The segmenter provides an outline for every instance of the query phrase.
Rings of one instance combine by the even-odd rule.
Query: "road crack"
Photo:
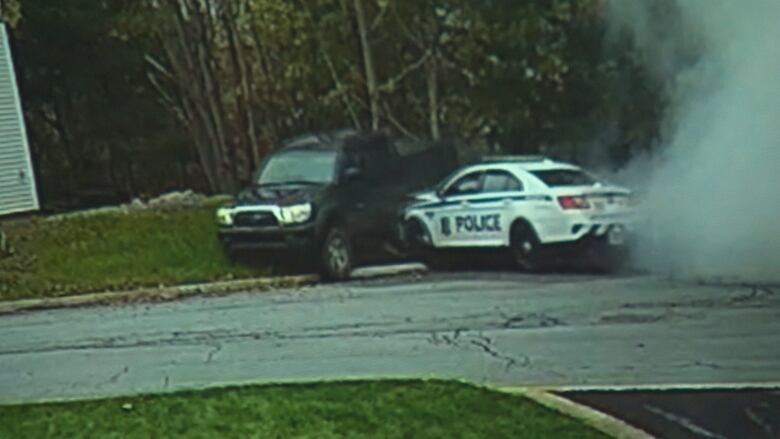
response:
[[[505,373],[514,367],[526,367],[530,364],[530,360],[527,355],[521,354],[520,358],[503,353],[497,349],[493,340],[481,333],[473,334],[469,334],[463,337],[460,336],[466,330],[462,329],[456,329],[451,335],[447,334],[440,334],[433,332],[427,341],[435,346],[448,346],[463,349],[471,349],[475,348],[492,358],[504,362],[505,366]]]
[[[722,368],[720,365],[713,363],[697,360],[692,363],[687,365],[689,367],[700,367],[707,368],[715,370],[718,370]]]
[[[500,326],[505,329],[534,328],[546,328],[566,325],[564,322],[557,318],[544,313],[536,313],[525,315],[517,315],[511,316],[501,313],[502,318],[504,318],[504,322]]]
[[[742,285],[742,287],[749,289],[749,292],[737,295],[736,297],[732,298],[730,302],[734,304],[740,304],[764,298],[768,296],[773,296],[776,292],[768,286],[757,285]]]
[[[121,376],[126,375],[129,371],[129,367],[126,366],[120,371],[109,378],[109,382],[113,384],[117,383]]]
[[[211,363],[211,362],[216,355],[222,350],[222,344],[218,344],[214,346],[212,350],[208,352],[205,362],[207,364]]]

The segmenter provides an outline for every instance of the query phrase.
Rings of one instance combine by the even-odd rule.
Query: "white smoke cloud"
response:
[[[664,147],[656,158],[647,189],[647,214],[649,223],[640,233],[639,263],[652,269],[684,277],[713,277],[760,281],[780,281],[780,0],[678,0],[663,2],[678,8],[674,18],[657,13],[658,2],[645,0],[609,0],[608,9],[613,30],[629,29],[641,54],[651,71],[659,75],[669,87],[672,103],[665,120]],[[696,57],[690,57],[691,50],[696,50]]]

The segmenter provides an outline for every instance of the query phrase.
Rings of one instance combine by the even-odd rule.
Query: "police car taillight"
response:
[[[590,209],[590,204],[586,198],[582,196],[558,196],[558,201],[563,210],[582,209]]]

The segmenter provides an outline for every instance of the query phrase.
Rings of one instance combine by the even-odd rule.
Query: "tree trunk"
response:
[[[324,38],[318,31],[317,35],[318,45],[318,51],[323,58],[327,66],[337,93],[341,98],[343,105],[349,116],[355,129],[362,131],[363,128],[357,113],[351,100],[346,86],[339,76],[334,63],[327,46]],[[310,8],[308,7],[307,0],[302,0],[300,3],[303,8],[306,8],[308,19],[312,26],[312,29],[318,29],[318,24],[315,20]],[[342,2],[342,7],[344,11],[348,10]]]
[[[200,80],[196,77],[198,70],[186,44],[186,36],[180,34],[178,42],[163,41],[162,45],[168,59],[174,77],[177,82],[174,86],[181,109],[182,121],[190,133],[200,165],[208,182],[209,187],[212,192],[218,192],[220,189],[217,152],[214,147],[216,143],[213,133],[208,126],[208,120],[202,117],[202,105],[200,105],[204,100],[200,95],[201,88],[196,85]]]
[[[436,57],[434,56],[428,60],[426,67],[426,79],[428,92],[429,118],[430,134],[433,140],[437,141],[441,139],[439,119],[439,101],[438,78],[438,74],[436,61]]]
[[[251,161],[247,167],[247,175],[240,175],[241,179],[247,178],[260,163],[261,157],[256,131],[256,127],[251,100],[251,91],[247,77],[247,69],[241,42],[236,27],[234,10],[230,7],[234,3],[226,3],[228,9],[223,11],[222,18],[230,48],[230,52],[234,73],[235,87],[240,91],[239,96],[236,100],[236,107],[237,115],[243,115],[243,121],[242,134],[246,139],[240,143],[245,144],[244,148],[249,150],[247,154]]]
[[[213,192],[232,192],[236,187],[235,148],[230,148],[225,127],[226,116],[219,79],[211,47],[214,42],[215,25],[211,15],[214,11],[211,7],[203,9],[191,0],[168,0],[173,8],[173,24],[172,33],[164,38],[162,45],[172,71],[172,80],[171,85],[178,95],[179,105],[185,124],[189,130],[204,173]]]
[[[273,111],[273,105],[275,102],[273,91],[270,86],[263,86],[263,98],[265,102],[261,116],[261,120],[266,120],[262,125],[262,131],[266,140],[266,144],[273,147],[279,139],[279,130],[271,117],[267,117],[270,112]],[[255,51],[257,57],[256,64],[266,83],[274,81],[275,76],[271,64],[270,56],[266,47],[255,24],[251,24],[251,29]]]
[[[235,188],[236,173],[235,168],[234,152],[229,149],[224,125],[225,113],[222,101],[222,94],[218,78],[214,68],[214,56],[210,49],[212,37],[208,23],[210,10],[198,11],[195,4],[192,10],[199,20],[192,20],[199,25],[198,34],[192,40],[202,76],[201,83],[205,100],[205,105],[201,107],[202,114],[207,124],[213,131],[215,155],[217,159],[216,175],[220,192],[232,192]]]
[[[374,131],[379,130],[380,110],[377,81],[373,61],[372,51],[368,37],[368,32],[363,4],[363,0],[354,0],[354,4],[363,57],[368,95],[369,99],[371,116],[372,121],[371,126]]]

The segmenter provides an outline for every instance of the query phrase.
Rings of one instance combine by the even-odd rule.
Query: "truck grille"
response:
[[[270,212],[242,212],[235,215],[233,221],[235,226],[248,227],[246,226],[257,227],[262,227],[277,226],[278,222],[274,215]]]

